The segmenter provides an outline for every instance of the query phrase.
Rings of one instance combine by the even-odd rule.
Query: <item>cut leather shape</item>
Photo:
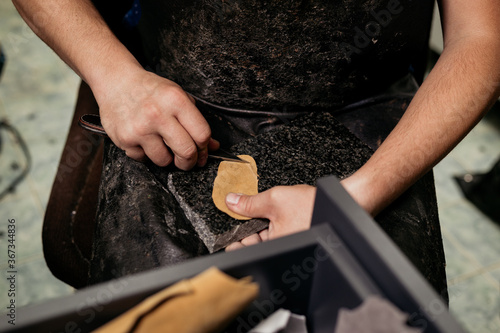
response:
[[[212,267],[193,278],[188,280],[183,280],[153,295],[112,321],[98,329],[93,333],[116,332],[153,333],[158,332],[197,333],[219,332],[226,326],[258,296],[259,288],[256,283],[251,282],[251,276],[238,280],[227,275],[216,268]]]
[[[225,199],[228,193],[237,193],[249,195],[254,195],[258,193],[258,181],[257,166],[255,161],[250,155],[237,155],[242,159],[251,163],[244,163],[224,161],[219,164],[217,175],[214,181],[214,185],[212,193],[212,198],[217,208],[234,218],[240,220],[248,220],[252,218],[243,216],[232,211],[226,206]]]

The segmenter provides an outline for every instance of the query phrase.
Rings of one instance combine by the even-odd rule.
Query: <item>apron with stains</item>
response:
[[[196,98],[198,107],[211,125],[213,136],[227,147],[282,125],[283,118],[296,117],[307,112],[330,112],[365,144],[375,150],[400,118],[418,86],[413,78],[421,79],[426,63],[427,45],[434,2],[410,0],[175,0],[166,1],[140,0],[142,16],[137,27],[142,47],[141,61],[146,69],[174,81]],[[133,163],[109,141],[106,148],[90,277],[90,281],[94,283],[207,254],[203,244],[191,236],[195,232],[187,227],[177,228],[174,220],[181,213],[173,197],[163,190],[148,185],[163,179],[156,166]],[[443,297],[447,298],[444,255],[442,245],[432,173],[429,173],[375,219]]]

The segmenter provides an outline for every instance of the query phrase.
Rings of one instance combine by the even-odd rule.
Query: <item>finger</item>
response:
[[[160,134],[165,142],[174,154],[175,165],[180,169],[184,170],[188,170],[195,166],[198,159],[198,150],[190,135],[178,122],[175,118],[170,118],[164,125],[160,127]]]
[[[211,151],[215,151],[219,149],[220,147],[220,142],[212,138],[210,138],[208,145],[208,150]]]
[[[215,151],[219,149],[220,145],[220,143],[216,140],[210,137],[207,147],[198,151],[198,161],[197,165],[201,167],[205,165],[208,159],[209,151]]]
[[[208,157],[208,151],[207,147],[211,137],[211,130],[208,123],[200,112],[196,107],[194,98],[179,87],[179,89],[171,89],[169,94],[164,94],[163,97],[167,99],[167,102],[171,107],[173,111],[172,115],[175,119],[184,129],[190,137],[195,146],[197,152],[196,156],[188,154],[190,156],[184,156],[181,150],[178,154],[178,149],[170,145],[171,140],[165,137],[170,147],[174,152],[176,156],[176,165],[183,170],[191,169],[196,163],[200,166],[204,165]],[[191,161],[192,156],[196,157],[195,162]],[[190,154],[193,148],[189,147]],[[188,157],[188,161],[184,160]]]
[[[125,149],[125,153],[128,157],[140,162],[144,162],[146,159],[146,155],[144,151],[141,147],[137,146],[138,147],[129,147]]]
[[[246,247],[245,246],[239,242],[234,242],[236,243],[233,243],[226,247],[225,250],[226,252],[233,251],[239,249]]]
[[[262,240],[259,234],[254,234],[245,238],[240,241],[244,246],[248,246],[255,245],[262,242]]]
[[[141,145],[145,153],[154,164],[164,167],[171,163],[173,161],[173,157],[165,143],[161,137],[156,135],[150,135],[143,138]]]
[[[198,159],[196,165],[200,167],[203,167],[206,163],[208,159],[208,147],[205,148],[200,150],[199,149],[197,153]]]
[[[211,151],[215,151],[220,148],[220,144],[217,140],[210,138],[209,142],[207,147],[198,151],[198,157],[197,166],[202,167],[205,165],[208,159],[208,152]]]
[[[269,197],[269,190],[261,193],[251,196],[240,194],[233,193],[229,193],[226,197],[226,204],[229,209],[234,212],[243,216],[258,218],[268,218],[270,219],[272,211],[272,205],[271,201]]]
[[[192,103],[195,105],[196,105],[196,101],[192,95],[188,93],[187,94],[187,95],[189,99],[191,102]]]
[[[269,240],[269,229],[265,229],[261,231],[260,230],[259,235],[260,237],[263,242]]]
[[[176,113],[176,117],[178,121],[190,135],[192,139],[195,143],[199,150],[205,149],[207,147],[211,137],[211,130],[209,124],[197,108],[191,103],[185,103],[183,108]]]

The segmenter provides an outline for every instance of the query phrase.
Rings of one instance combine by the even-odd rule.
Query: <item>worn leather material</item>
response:
[[[153,295],[112,321],[95,331],[95,333],[117,332],[142,333],[172,332],[181,333],[200,333],[220,332],[259,295],[259,286],[251,281],[251,276],[237,280],[213,267],[188,280],[182,280],[171,286]]]
[[[183,214],[174,198],[156,178],[152,171],[157,169],[155,165],[135,161],[129,158],[107,138],[105,142],[103,174],[99,194],[99,203],[96,216],[97,222],[90,273],[90,283],[95,283],[161,266],[166,266],[208,253],[202,242],[194,236],[195,232],[191,225],[181,218]]]
[[[138,26],[143,42],[147,69],[181,84],[186,91],[219,105],[258,110],[293,110],[303,108],[336,109],[382,91],[413,68],[419,71],[424,67],[434,1],[430,0],[286,0],[177,0],[171,1],[141,0],[142,16]]]
[[[142,164],[128,159],[125,154],[108,142],[102,183],[96,239],[92,262],[91,277],[93,283],[182,261],[194,257],[208,254],[208,250],[199,239],[186,214],[172,195],[168,182],[170,170],[149,164]],[[390,206],[377,216],[376,220],[444,299],[447,299],[445,263],[432,173],[429,173]],[[355,134],[360,146],[367,145],[366,150],[340,169],[346,171],[337,175],[343,177],[361,166],[371,154],[369,147],[373,150],[383,141],[411,101],[410,88],[406,87],[399,96],[392,91],[358,103],[355,108],[348,108],[338,114],[338,119]],[[229,122],[222,111],[200,107],[214,129],[225,130],[226,137],[223,141],[227,145],[237,144],[239,148],[265,150],[258,148],[260,136],[266,135],[267,144],[272,144],[273,133],[290,120],[278,117],[281,123],[272,129],[268,127],[257,133],[246,133],[242,129],[251,128],[247,113],[242,118],[243,124],[236,125]],[[353,158],[352,141],[339,138],[338,145],[331,153],[335,155],[338,164]],[[261,123],[267,116],[253,115],[253,123]],[[278,170],[283,167],[272,162],[264,168]],[[360,126],[360,117],[363,124],[384,123],[381,127]],[[233,131],[228,133],[228,123]],[[193,191],[200,188],[192,185]],[[292,122],[301,121],[300,117]]]
[[[88,282],[88,274],[94,234],[95,216],[102,164],[103,147],[101,138],[83,130],[78,125],[79,117],[86,113],[98,113],[97,104],[88,85],[82,82],[79,91],[75,112],[59,165],[47,206],[43,224],[42,237],[44,256],[47,264],[53,275],[77,289],[86,286]]]
[[[224,8],[217,6],[206,12],[200,12],[193,16],[185,15],[193,12],[183,12],[180,17],[184,26],[180,25],[169,35],[175,37],[174,46],[179,45],[177,59],[167,57],[163,60],[187,64],[191,67],[184,77],[177,77],[182,71],[173,70],[175,76],[169,76],[167,62],[161,63],[161,54],[158,50],[167,39],[165,32],[169,32],[168,28],[173,27],[172,22],[166,19],[172,14],[166,8],[148,10],[147,6],[154,3],[147,0],[141,1],[146,10],[140,25],[142,40],[140,40],[137,31],[124,31],[120,25],[121,15],[126,12],[128,4],[95,0],[96,4],[119,37],[134,42],[126,44],[146,68],[168,78],[173,79],[199,97],[214,103],[231,107],[259,105],[250,109],[286,111],[295,111],[297,104],[304,104],[311,100],[318,105],[325,105],[343,107],[351,102],[355,102],[384,89],[390,82],[406,73],[411,65],[421,75],[425,64],[426,42],[429,29],[433,2],[401,1],[404,11],[395,25],[391,25],[391,31],[384,29],[380,32],[394,37],[394,29],[411,27],[412,31],[397,40],[406,51],[398,54],[399,47],[395,44],[380,43],[381,39],[375,39],[365,48],[358,48],[364,54],[352,53],[352,66],[343,67],[347,61],[338,57],[324,59],[322,66],[336,65],[344,75],[332,82],[342,89],[335,89],[322,96],[314,86],[305,99],[300,96],[301,80],[307,84],[319,82],[314,75],[299,73],[303,79],[292,79],[292,87],[300,91],[286,97],[299,96],[301,101],[294,100],[279,104],[279,98],[274,98],[272,93],[268,96],[269,88],[257,85],[246,95],[244,102],[234,96],[235,91],[225,91],[229,87],[239,87],[238,82],[227,82],[213,94],[206,88],[211,81],[196,71],[207,60],[222,59],[221,63],[228,64],[232,57],[237,61],[233,64],[246,66],[245,72],[258,78],[258,67],[244,65],[247,58],[240,53],[227,53],[231,45],[226,45],[222,48],[217,48],[219,37],[230,41],[239,38],[237,31],[226,27],[230,22],[217,22],[222,29],[222,37],[199,35],[192,40],[192,35],[204,31],[199,23],[211,22],[211,13],[223,13],[244,2],[235,0],[221,2],[229,6]],[[93,268],[90,273],[93,283],[183,260],[207,252],[200,244],[189,244],[189,250],[187,254],[181,250],[185,241],[185,228],[177,232],[174,226],[166,224],[161,218],[164,209],[169,207],[171,197],[167,194],[163,193],[151,202],[147,202],[148,195],[147,190],[140,204],[146,202],[145,209],[136,214],[124,203],[120,204],[125,222],[132,221],[128,229],[128,236],[113,232],[113,228],[119,228],[120,224],[116,218],[104,232],[97,230],[94,246],[98,248],[102,245],[103,253],[94,252]],[[436,290],[446,296],[446,283],[444,271],[444,257],[439,229],[432,175],[427,175],[406,194],[376,219],[429,280]],[[55,193],[51,196],[52,208],[60,212],[54,214],[48,211],[44,225],[44,250],[49,266],[56,276],[74,286],[83,286],[86,282],[86,262],[81,260],[80,250],[74,246],[76,244],[69,222],[72,217],[68,215],[80,200],[87,201],[76,195],[54,188]],[[370,147],[377,147],[398,119],[402,111],[395,107],[388,112],[386,108],[371,108],[357,108],[362,111],[357,117],[354,108],[338,115],[338,119]],[[263,117],[258,122],[244,120],[238,124],[237,117],[233,117],[233,122],[229,122],[230,115],[207,111],[203,114],[209,119],[214,133],[228,147],[251,137],[256,133],[271,129],[276,122],[288,121],[288,117]],[[363,30],[374,20],[370,10],[380,11],[389,2],[371,1],[346,1],[336,1],[334,5],[345,7],[337,14],[344,16],[343,23],[335,25],[338,29],[333,36],[343,35],[343,40],[336,40],[337,44],[344,42],[352,46],[357,47],[354,39],[357,33],[356,28]],[[77,237],[92,235],[94,211],[90,208],[83,211],[77,211],[82,228]],[[155,167],[150,165],[141,169],[142,164],[127,160],[125,168],[118,168],[117,178],[126,179],[126,172],[136,167],[145,174],[146,179],[154,179],[147,175],[155,172]],[[109,160],[118,159],[113,162],[115,166],[120,165],[120,160],[126,157],[122,152],[108,143],[105,154]],[[168,4],[180,9],[193,4],[205,6],[211,1],[169,1]],[[271,79],[270,87],[279,87],[289,83],[283,75],[273,76],[268,72],[265,79]],[[254,29],[270,25],[259,25],[252,14],[246,22],[240,20],[239,27],[246,31],[250,25]],[[364,5],[364,13],[360,16],[349,19],[347,15],[348,7]],[[259,52],[264,50],[261,45],[269,45],[269,39],[258,45],[245,42],[249,39],[242,38],[245,43],[238,46]],[[223,70],[216,69],[214,77],[220,79],[242,79],[241,75],[231,75]],[[165,248],[174,255],[168,262],[163,262],[157,258]],[[315,1],[304,1],[301,8],[299,1],[291,1],[292,7],[283,7],[299,10],[308,6]],[[314,50],[299,48],[302,56],[312,55],[311,61],[316,61]],[[116,244],[116,252],[106,252],[103,243]],[[173,237],[166,237],[162,240],[157,239],[167,230],[174,230]],[[372,120],[381,125],[379,130],[364,125]],[[81,180],[77,183],[69,182],[67,189],[81,188]],[[286,49],[293,50],[293,43],[289,40],[282,40]],[[397,56],[381,57],[387,51],[396,51]],[[66,204],[58,200],[65,197],[76,199]],[[256,6],[260,1],[247,1],[244,6]],[[182,48],[189,48],[190,44],[195,53],[184,53]],[[129,195],[132,190],[122,185],[122,190]],[[87,179],[88,170],[81,174],[79,179]],[[283,62],[282,69],[287,71],[292,67]],[[105,171],[110,172],[110,162],[105,162]],[[152,202],[160,203],[157,208],[150,209]],[[383,61],[373,66],[370,59]],[[396,98],[392,105],[397,106],[399,102],[406,103]],[[361,65],[359,72],[353,69],[355,64]],[[142,175],[132,183],[143,182]],[[131,238],[136,245],[126,246]],[[212,48],[211,52],[204,52],[206,47]],[[364,71],[370,72],[371,76],[364,76]],[[207,16],[210,20],[200,21],[200,19]],[[406,209],[409,213],[406,218],[403,213]],[[118,197],[114,199],[122,198],[126,202],[127,196]],[[100,168],[92,168],[94,174]],[[106,205],[101,202],[100,211]],[[259,57],[250,57],[252,62]],[[121,8],[118,12],[114,3]],[[164,29],[156,30],[162,24]],[[144,50],[148,56],[141,56]],[[368,66],[362,65],[366,59]],[[103,183],[101,187],[106,187],[108,183]],[[90,157],[85,163],[93,161]],[[182,57],[191,61],[184,62]],[[280,34],[273,34],[275,39]],[[363,37],[358,41],[364,43]],[[320,54],[325,56],[328,52]],[[91,197],[85,196],[91,201]]]

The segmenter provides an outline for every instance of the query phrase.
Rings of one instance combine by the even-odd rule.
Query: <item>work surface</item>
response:
[[[241,142],[230,149],[236,154],[244,154],[252,156],[257,163],[259,178],[259,193],[274,186],[304,184],[314,185],[317,179],[327,175],[335,175],[340,178],[350,175],[362,165],[371,155],[372,151],[329,114],[321,113],[304,116],[276,129]],[[192,172],[173,171],[169,173],[167,182],[169,191],[173,194],[186,216],[210,252],[218,251],[232,242],[240,240],[242,237],[261,230],[268,225],[262,220],[239,221],[218,210],[211,200],[212,188],[217,172],[219,161],[210,161],[206,167]]]

